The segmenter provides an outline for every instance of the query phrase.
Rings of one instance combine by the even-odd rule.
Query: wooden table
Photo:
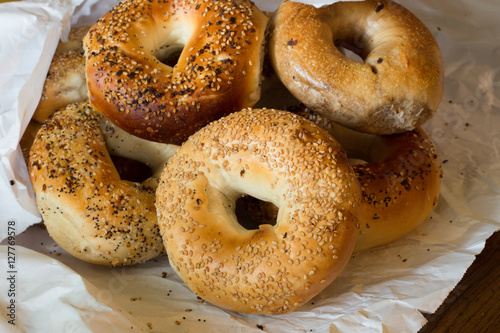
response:
[[[418,333],[426,333],[448,332],[453,333],[500,333],[500,231],[496,231],[487,241],[484,250],[478,255],[473,263],[466,272],[462,279],[434,314],[424,314],[428,322]]]

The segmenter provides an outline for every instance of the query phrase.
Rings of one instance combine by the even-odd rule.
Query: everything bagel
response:
[[[264,36],[268,18],[252,3],[246,0],[224,1],[178,0],[166,1],[126,0],[117,5],[94,25],[84,39],[87,61],[87,80],[91,106],[127,132],[149,140],[179,144],[204,125],[227,114],[255,104],[260,96],[260,75],[263,59]],[[160,61],[181,50],[177,65],[172,67]]]
[[[148,142],[125,133],[89,107],[87,103],[69,105],[66,109],[57,112],[46,121],[38,132],[30,151],[29,168],[31,180],[34,188],[38,207],[50,235],[61,247],[74,256],[88,262],[105,265],[127,265],[143,262],[164,253],[164,247],[158,230],[155,206],[155,190],[159,174],[163,168],[163,164],[176,150],[177,146]],[[142,183],[132,183],[121,179],[111,160],[110,153],[116,154],[142,161],[156,170],[153,177]]]
[[[439,197],[442,174],[440,159],[434,144],[422,128],[398,134],[379,136],[359,133],[342,127],[329,121],[317,113],[302,107],[290,108],[290,110],[312,121],[335,137],[353,158],[351,162],[362,192],[361,211],[359,218],[359,231],[355,251],[359,251],[389,243],[407,234],[427,219],[436,206]]]

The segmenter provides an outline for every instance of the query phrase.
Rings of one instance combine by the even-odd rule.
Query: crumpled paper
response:
[[[132,267],[109,268],[88,264],[70,256],[55,244],[42,226],[36,225],[39,218],[27,172],[18,143],[40,98],[44,78],[59,38],[65,38],[71,25],[89,25],[112,6],[117,0],[41,1],[0,3],[0,157],[0,241],[0,264],[4,269],[4,278],[0,279],[0,305],[3,310],[0,328],[6,332],[186,332],[190,331],[273,332],[417,332],[426,322],[421,312],[434,312],[462,277],[464,272],[484,246],[485,240],[500,227],[500,152],[500,48],[496,34],[500,29],[496,13],[500,12],[500,4],[487,0],[399,1],[419,17],[433,33],[441,48],[445,71],[445,92],[438,114],[424,126],[435,142],[441,156],[444,172],[440,201],[429,219],[413,232],[392,244],[355,254],[340,277],[315,298],[293,313],[276,316],[247,315],[223,310],[197,299],[170,268],[166,256]],[[280,1],[254,1],[262,10],[273,11]],[[10,324],[9,307],[14,299],[15,325]],[[304,1],[318,5],[327,1]]]

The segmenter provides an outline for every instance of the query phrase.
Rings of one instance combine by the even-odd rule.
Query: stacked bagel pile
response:
[[[391,1],[340,2],[319,8],[285,0],[270,19],[248,0],[223,1],[180,0],[164,1],[127,0],[117,5],[85,32],[84,52],[70,50],[78,56],[74,72],[55,57],[51,69],[63,66],[63,74],[75,72],[73,79],[62,83],[69,94],[52,93],[54,99],[71,96],[60,103],[78,102],[51,114],[37,110],[34,119],[44,122],[30,149],[29,168],[39,208],[51,237],[69,253],[86,261],[110,266],[140,263],[167,252],[171,266],[195,294],[223,308],[247,313],[278,314],[292,311],[320,292],[339,275],[353,252],[384,244],[401,237],[424,221],[437,204],[442,172],[435,147],[420,126],[435,114],[444,88],[441,58],[436,42],[422,23],[404,8]],[[267,56],[282,84],[303,104],[282,106],[288,111],[252,107],[259,101],[263,65]],[[244,229],[234,211],[241,196],[255,197],[266,207],[273,206],[271,222]],[[113,164],[111,154],[136,159],[153,168],[153,174],[140,184],[122,179]],[[340,52],[343,45],[355,49],[365,62],[352,61]],[[344,150],[349,145],[361,155],[349,159]],[[44,93],[39,109],[50,102],[49,93]],[[176,63],[169,62],[176,53],[180,54]]]

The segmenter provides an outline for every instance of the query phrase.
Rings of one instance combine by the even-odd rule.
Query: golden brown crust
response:
[[[358,2],[338,2],[320,8],[290,1],[282,2],[272,21],[269,46],[271,60],[276,71],[287,88],[302,102],[335,122],[359,131],[378,134],[390,134],[411,130],[418,127],[434,115],[442,97],[443,91],[443,71],[440,50],[430,31],[411,13],[395,2],[386,0],[369,0]],[[345,57],[335,44],[345,43],[358,51],[365,62],[361,63]]]
[[[439,156],[433,143],[422,128],[399,134],[381,136],[369,135],[354,132],[334,124],[315,112],[298,106],[292,111],[312,121],[338,139],[343,147],[349,146],[348,155],[370,162],[352,165],[361,186],[362,194],[359,234],[356,244],[355,251],[359,251],[386,244],[398,239],[413,230],[427,219],[437,204],[440,191],[442,172]],[[356,147],[356,140],[367,147]]]
[[[359,164],[353,166],[361,186],[363,197],[363,202],[361,206],[360,225],[355,251],[359,251],[392,242],[407,234],[429,218],[430,214],[437,205],[440,191],[442,172],[439,156],[431,140],[421,127],[404,133],[379,137],[374,143],[373,150],[380,150],[375,161],[367,164]]]
[[[41,127],[41,123],[34,121],[30,121],[27,126],[27,127],[20,140],[20,145],[21,149],[26,165],[30,164],[29,163],[29,153],[32,145],[35,139],[37,133]]]
[[[180,0],[176,1],[140,1],[123,1],[102,18],[91,28],[84,41],[86,50],[88,89],[92,106],[126,131],[143,138],[161,142],[180,143],[202,126],[227,114],[255,104],[260,95],[260,74],[263,58],[264,35],[268,19],[257,7],[247,0],[219,1]],[[180,47],[182,52],[177,63],[173,68],[159,61],[160,53],[164,57]]]
[[[51,116],[43,125],[36,137],[30,151],[29,172],[36,195],[37,204],[50,236],[65,250],[76,257],[92,263],[107,265],[123,265],[139,263],[155,257],[163,253],[164,249],[157,225],[154,189],[138,183],[132,183],[121,179],[112,162],[106,146],[106,142],[118,141],[111,147],[127,151],[127,142],[119,130],[90,108],[87,103],[71,105]],[[129,149],[144,152],[150,149],[149,144],[132,141],[134,146]],[[130,140],[137,140],[129,135]]]
[[[65,107],[69,104],[83,102],[88,99],[85,72],[85,59],[83,50],[68,51],[70,52],[56,53],[53,58],[44,84],[41,98],[33,116],[34,120],[42,123],[52,114],[56,111]]]
[[[224,308],[240,312],[264,314],[279,314],[294,310],[325,288],[341,271],[351,255],[357,233],[356,222],[359,189],[353,172],[342,149],[332,137],[309,121],[288,112],[262,109],[245,109],[208,125],[189,138],[167,164],[157,191],[157,205],[160,227],[172,266],[194,293],[208,301]],[[234,212],[235,202],[243,193],[263,201],[270,202],[280,208],[276,225],[262,224],[255,230],[247,230],[238,224]]]
[[[85,72],[85,59],[83,49],[83,38],[91,26],[84,26],[71,28],[67,42],[60,41],[58,45],[50,65],[44,85],[41,98],[32,119],[41,123],[56,111],[63,108],[69,104],[83,102],[88,99]]]
[[[70,30],[67,41],[64,42],[60,41],[57,47],[55,53],[68,53],[72,51],[83,51],[83,39],[86,34],[90,28],[90,26],[80,26],[78,27],[72,27]]]

